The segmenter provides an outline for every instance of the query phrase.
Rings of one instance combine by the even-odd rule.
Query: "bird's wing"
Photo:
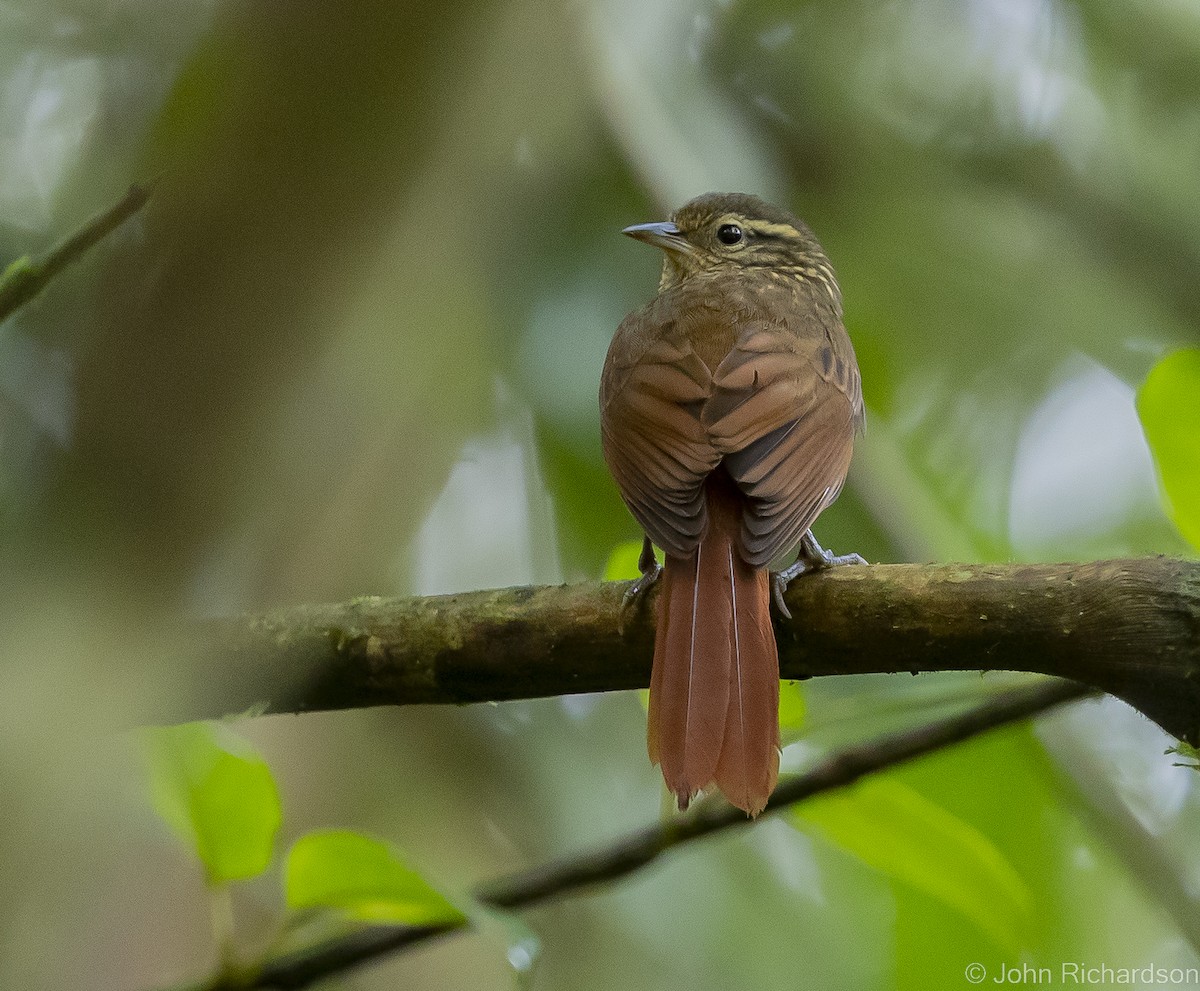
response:
[[[630,315],[616,333],[602,379],[600,397],[603,453],[626,503],[651,540],[670,554],[683,557],[693,552],[705,530],[707,518],[702,489],[704,479],[720,460],[700,421],[700,411],[712,390],[712,374],[682,334],[660,336],[662,328],[654,328],[645,312]]]
[[[854,433],[863,418],[859,374],[843,328],[806,327],[804,333],[764,320],[747,325],[734,347],[715,370],[712,396],[702,410],[701,422],[729,473],[749,498],[743,524],[743,553],[748,563],[761,567],[796,545],[815,519],[838,496],[849,466]]]

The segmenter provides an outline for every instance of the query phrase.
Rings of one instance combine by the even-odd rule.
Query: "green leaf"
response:
[[[631,541],[619,544],[612,550],[606,563],[602,577],[606,581],[629,580],[638,578],[640,574],[638,563],[643,544],[639,541]]]
[[[150,770],[152,801],[157,812],[195,852],[205,868],[210,885],[253,877],[263,872],[271,861],[275,839],[282,818],[278,791],[267,764],[242,741],[222,727],[209,723],[191,723],[178,726],[145,730],[145,743]]]
[[[782,742],[786,745],[798,739],[804,732],[806,720],[806,703],[804,693],[800,683],[793,681],[784,681],[780,687],[779,717]]]
[[[387,842],[350,831],[324,830],[309,833],[297,840],[288,854],[285,872],[285,890],[288,909],[301,910],[320,908],[336,909],[360,921],[421,925],[462,921],[466,916],[404,863],[400,853]]]
[[[1156,463],[1167,503],[1167,511],[1182,534],[1194,547],[1200,550],[1200,350],[1188,349],[1175,352],[1163,359],[1152,369],[1137,395],[1137,408],[1148,442]]]
[[[912,886],[962,914],[1004,949],[1015,954],[1024,944],[1030,921],[1031,900],[1027,886],[992,842],[967,823],[902,783],[875,777],[837,794],[820,797],[797,807],[792,814],[793,825],[814,824],[836,844],[894,880]]]

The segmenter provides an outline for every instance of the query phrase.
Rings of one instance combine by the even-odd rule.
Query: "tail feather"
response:
[[[692,796],[714,781],[723,740],[730,683],[728,642],[733,610],[723,601],[714,601],[714,594],[721,595],[719,558],[705,542],[690,558],[666,558],[651,687],[648,744],[651,760],[660,765],[668,787],[676,794],[681,808],[686,808]]]
[[[736,494],[710,483],[708,490],[709,527],[701,544],[690,557],[667,557],[663,574],[650,696],[647,745],[652,763],[660,764],[666,783],[684,809],[695,794],[715,783],[732,803],[754,816],[763,810],[778,774],[778,660],[769,611],[769,578],[766,571],[746,564],[735,549],[742,521]]]
[[[779,680],[777,650],[769,613],[770,595],[769,576],[765,569],[752,569],[734,554],[729,557],[730,582],[743,593],[735,602],[730,687],[725,733],[714,781],[731,803],[755,817],[764,808],[777,780],[779,763]]]

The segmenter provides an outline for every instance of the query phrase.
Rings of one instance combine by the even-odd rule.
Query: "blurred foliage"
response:
[[[262,961],[252,961],[236,943],[230,883],[262,876],[273,860],[282,812],[275,780],[263,759],[245,742],[217,723],[191,723],[142,731],[149,765],[150,789],[155,809],[203,866],[213,905],[214,934],[224,969],[256,971]],[[268,950],[296,951],[345,932],[352,923],[390,923],[414,925],[464,922],[465,916],[406,864],[401,853],[385,841],[348,830],[323,829],[304,833],[289,847],[284,864],[283,885],[287,914],[276,922],[279,932]]]
[[[298,839],[288,852],[285,877],[287,904],[290,910],[335,909],[357,920],[415,925],[459,921],[464,915],[427,884],[421,876],[406,866],[400,853],[385,841],[344,830],[313,831]]]
[[[1023,881],[994,845],[976,829],[908,787],[888,777],[869,780],[839,794],[825,796],[797,808],[791,817],[797,825],[812,823],[819,827],[831,840],[882,873],[927,894],[973,922],[1008,959],[1015,959],[1030,942],[1030,895]]]
[[[253,877],[263,872],[271,862],[281,816],[279,796],[268,766],[259,756],[210,723],[193,723],[144,731],[151,773],[152,795],[156,811],[198,856],[211,886]]]
[[[1200,550],[1200,350],[1190,349],[1173,353],[1155,365],[1139,390],[1137,405],[1167,498],[1169,511],[1180,531],[1189,541],[1194,549]]]
[[[210,694],[170,635],[181,620],[284,602],[568,579],[630,570],[639,537],[602,465],[595,420],[598,371],[615,324],[655,290],[659,259],[616,233],[709,189],[743,189],[790,206],[813,225],[837,267],[870,411],[847,489],[817,527],[822,543],[876,560],[1081,558],[1134,553],[1188,553],[1192,462],[1178,448],[1195,394],[1152,374],[1135,408],[1135,389],[1166,354],[1196,346],[1200,321],[1200,13],[1173,0],[912,0],[896,3],[771,0],[558,4],[505,0],[440,8],[401,0],[289,5],[253,0],[7,2],[0,10],[0,269],[42,253],[136,181],[159,180],[152,205],[0,327],[0,571],[5,691],[0,698],[0,760],[11,811],[0,826],[4,985],[150,987],[203,972],[211,951],[185,860],[136,814],[137,768],[121,729],[160,720],[173,699]],[[1195,784],[1141,719],[1116,705],[1084,707],[1037,731],[1012,730],[896,772],[891,800],[828,809],[818,834],[770,821],[690,851],[610,892],[529,912],[521,937],[502,926],[365,971],[356,986],[497,987],[541,944],[533,987],[784,986],[924,989],[958,984],[968,962],[1197,963],[1197,937],[1185,914],[1200,873]],[[644,714],[633,695],[253,721],[288,808],[282,842],[329,823],[393,838],[453,890],[641,824],[658,814],[660,783],[643,756]],[[1004,678],[842,678],[806,683],[783,766],[795,770],[833,746],[964,706]],[[259,879],[238,883],[238,935],[269,940],[278,892]],[[1030,925],[979,922],[987,880],[1029,894]],[[1178,527],[1163,513],[1151,447]],[[1079,783],[1111,780],[1105,803]],[[1115,826],[1116,805],[1142,832]]]

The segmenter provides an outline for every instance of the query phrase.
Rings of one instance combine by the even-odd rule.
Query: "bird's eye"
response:
[[[728,246],[734,245],[742,241],[744,235],[742,229],[736,224],[727,223],[722,225],[718,228],[717,235],[720,242]]]

